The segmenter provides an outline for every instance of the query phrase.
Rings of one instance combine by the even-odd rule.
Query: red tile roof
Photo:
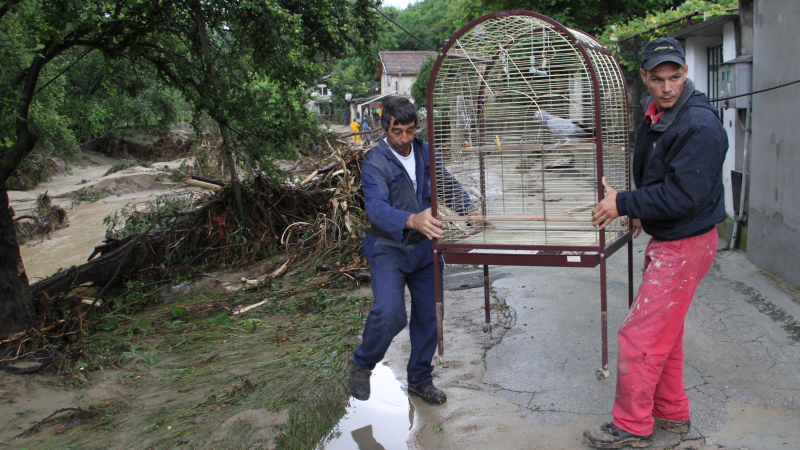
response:
[[[385,51],[379,53],[383,72],[391,74],[417,74],[422,64],[429,59],[435,58],[437,54],[432,51]]]

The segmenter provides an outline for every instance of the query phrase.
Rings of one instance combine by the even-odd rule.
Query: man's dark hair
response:
[[[416,111],[413,105],[408,99],[401,97],[395,97],[384,104],[381,119],[381,125],[383,129],[388,130],[393,118],[396,125],[406,125],[412,123],[416,125],[419,123]]]

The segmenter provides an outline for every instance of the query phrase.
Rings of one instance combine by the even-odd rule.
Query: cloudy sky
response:
[[[383,0],[382,2],[382,6],[393,6],[398,8],[403,9],[410,4],[416,3],[417,0]]]

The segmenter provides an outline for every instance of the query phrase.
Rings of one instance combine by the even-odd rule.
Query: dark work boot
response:
[[[410,394],[418,396],[425,402],[432,405],[441,405],[447,401],[446,394],[441,390],[437,388],[432,384],[431,384],[419,387],[408,386],[408,391]]]
[[[600,430],[587,430],[583,432],[584,440],[590,445],[596,448],[607,449],[618,449],[627,446],[639,448],[651,447],[652,443],[652,434],[647,436],[640,436],[634,435],[623,430],[610,423],[600,426]]]
[[[349,391],[352,396],[359,400],[365,401],[369,399],[370,395],[370,381],[371,371],[358,365],[353,361],[351,365],[349,381]]]
[[[690,419],[684,422],[672,421],[665,419],[663,419],[653,416],[655,420],[654,427],[655,428],[663,429],[670,432],[682,434],[688,433],[690,429]]]

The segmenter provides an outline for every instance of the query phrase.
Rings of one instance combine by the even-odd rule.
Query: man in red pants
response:
[[[603,228],[617,217],[626,215],[632,219],[636,237],[643,228],[651,237],[645,253],[644,275],[635,300],[624,320],[619,332],[618,376],[612,422],[584,433],[585,440],[596,448],[650,447],[654,427],[680,433],[688,433],[690,425],[689,402],[683,386],[683,344],[684,320],[698,284],[712,264],[718,244],[716,224],[726,219],[722,173],[722,166],[728,146],[727,137],[714,108],[686,75],[687,69],[683,49],[675,39],[659,37],[645,46],[640,74],[651,95],[641,103],[646,118],[637,130],[632,172],[637,190],[617,192],[603,179],[607,194],[592,212],[594,225]]]

